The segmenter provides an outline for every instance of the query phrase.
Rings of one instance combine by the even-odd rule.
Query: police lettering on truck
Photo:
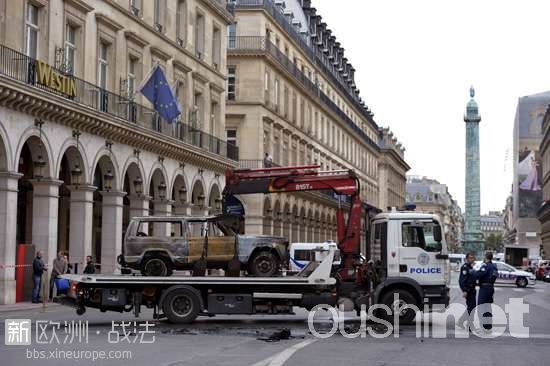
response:
[[[440,267],[411,267],[409,271],[410,274],[441,274],[442,272],[442,268]],[[424,266],[429,264],[430,260],[430,258],[428,254],[424,253],[420,253],[417,258],[417,260],[418,264]]]

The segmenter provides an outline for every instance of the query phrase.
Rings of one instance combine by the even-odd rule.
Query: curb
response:
[[[20,303],[22,304],[4,305],[0,305],[0,313],[13,312],[25,311],[32,310],[42,310],[43,308],[43,304],[41,303],[37,304],[29,303]],[[45,309],[56,307],[60,306],[62,304],[56,303],[46,303],[46,305]]]

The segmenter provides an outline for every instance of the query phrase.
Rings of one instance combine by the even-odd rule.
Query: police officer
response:
[[[459,285],[463,293],[463,297],[465,298],[466,302],[467,310],[461,317],[457,322],[457,326],[464,329],[464,324],[467,320],[470,327],[469,317],[473,310],[476,306],[476,281],[475,270],[473,269],[473,265],[475,261],[475,257],[473,253],[467,253],[465,258],[466,262],[460,267]]]
[[[493,304],[494,288],[494,284],[498,276],[497,266],[492,263],[493,255],[490,251],[485,255],[485,261],[476,273],[476,277],[478,280],[480,289],[478,299],[478,306],[485,304]],[[480,315],[479,313],[480,318],[485,317],[485,323],[483,327],[486,331],[490,332],[492,328],[492,314],[489,309],[484,309],[480,308]],[[484,314],[481,314],[482,310]]]

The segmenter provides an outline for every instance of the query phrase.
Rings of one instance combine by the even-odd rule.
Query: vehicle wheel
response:
[[[525,277],[521,277],[517,279],[516,282],[517,287],[523,288],[527,287],[528,283],[528,281]]]
[[[141,273],[145,276],[170,276],[172,273],[172,267],[170,263],[166,259],[158,257],[148,257],[143,261]]]
[[[276,255],[269,251],[265,250],[266,251],[261,251],[255,254],[249,259],[248,264],[248,273],[255,276],[262,277],[270,277],[277,273],[279,266],[279,260]]]
[[[164,299],[162,306],[162,310],[170,322],[175,323],[190,323],[195,320],[200,310],[200,300],[196,293],[191,290],[183,288],[175,289],[169,292]]]
[[[381,303],[389,307],[390,311],[391,310],[389,315],[385,310],[380,310],[377,316],[393,324],[393,313],[398,307],[402,307],[406,305],[417,305],[414,296],[409,292],[405,290],[396,290],[386,293],[383,297]],[[412,324],[416,316],[416,312],[412,308],[402,309],[399,318],[399,325],[407,325]],[[394,294],[398,294],[399,298],[399,302],[398,303],[394,301]]]

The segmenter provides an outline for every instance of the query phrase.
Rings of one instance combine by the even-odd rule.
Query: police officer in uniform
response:
[[[476,306],[476,280],[475,271],[473,268],[473,264],[475,261],[475,257],[473,253],[467,253],[465,258],[466,262],[460,267],[459,285],[463,293],[463,297],[465,298],[466,302],[467,310],[461,317],[457,322],[457,326],[464,328],[465,321],[468,321],[468,325],[470,329],[470,324],[469,317],[472,312]]]
[[[485,304],[493,304],[494,288],[494,284],[498,276],[498,270],[495,264],[492,263],[493,256],[491,252],[488,252],[485,257],[485,261],[476,273],[476,277],[478,280],[480,289],[478,299],[478,306]],[[482,326],[486,331],[490,332],[492,328],[492,313],[489,311],[484,311],[483,314],[479,314],[481,320],[481,316],[488,318],[488,322]]]

